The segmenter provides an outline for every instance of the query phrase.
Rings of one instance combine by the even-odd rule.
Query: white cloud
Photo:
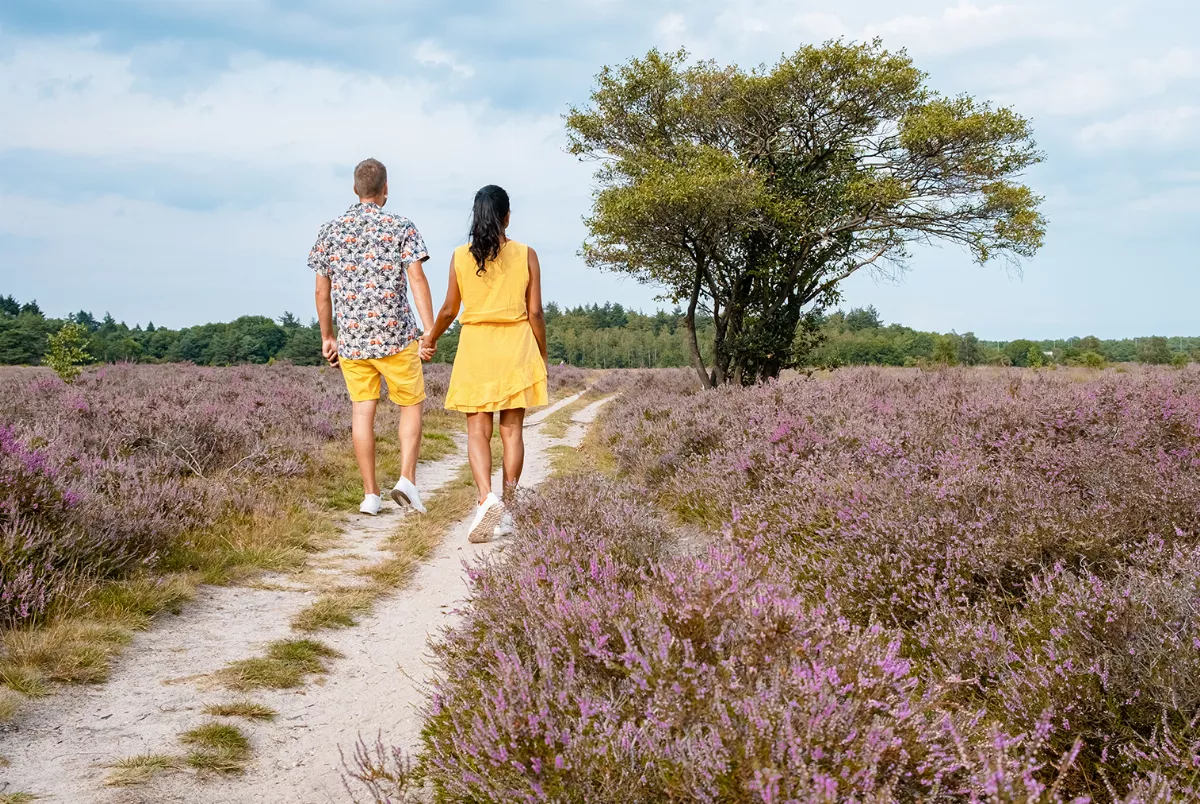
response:
[[[471,78],[475,72],[474,68],[460,62],[452,55],[438,46],[432,40],[424,40],[419,44],[415,53],[415,58],[421,63],[448,67],[457,75],[464,78]]]
[[[23,149],[75,158],[201,171],[208,165],[245,166],[261,186],[261,202],[250,208],[185,209],[113,195],[68,203],[0,189],[0,231],[38,246],[21,260],[25,271],[85,271],[77,252],[86,244],[86,276],[67,275],[57,305],[104,304],[117,313],[121,304],[105,297],[115,290],[88,282],[94,277],[121,277],[128,287],[132,272],[149,271],[164,292],[185,293],[173,303],[186,311],[201,303],[204,313],[174,315],[176,323],[255,310],[307,306],[311,290],[301,268],[316,226],[351,203],[349,167],[366,156],[378,156],[389,168],[394,206],[417,220],[439,261],[434,287],[443,274],[442,257],[463,239],[473,191],[485,183],[503,183],[514,197],[514,232],[544,252],[548,296],[577,304],[592,296],[592,278],[561,270],[578,263],[574,255],[584,235],[579,217],[588,205],[590,167],[564,155],[562,123],[557,113],[512,114],[486,104],[449,101],[443,85],[402,75],[380,75],[246,55],[196,89],[173,99],[155,95],[135,79],[130,56],[100,51],[93,40],[15,40],[0,55],[1,152]],[[207,275],[221,291],[192,291],[199,275]],[[300,199],[269,183],[274,174],[285,187],[306,186]],[[291,302],[270,298],[271,288],[287,287]],[[128,298],[123,315],[135,318],[141,302]],[[155,318],[171,318],[167,310],[153,304]],[[246,287],[250,296],[228,293],[229,286]],[[647,293],[611,294],[628,302]],[[5,274],[15,257],[0,255]]]
[[[1111,120],[1094,123],[1085,127],[1080,134],[1080,140],[1085,146],[1095,149],[1116,149],[1137,146],[1167,146],[1197,141],[1197,126],[1200,122],[1200,108],[1186,105],[1178,107],[1132,112]]]
[[[1156,59],[1139,59],[1134,62],[1132,72],[1137,78],[1160,90],[1177,81],[1192,79],[1200,77],[1200,51],[1189,49],[1174,47]]]
[[[221,160],[252,161],[267,166],[344,164],[362,153],[384,150],[422,155],[419,162],[433,179],[443,165],[483,167],[493,160],[517,161],[547,176],[554,168],[540,168],[543,155],[556,152],[561,136],[561,121],[554,114],[524,115],[505,113],[483,104],[471,105],[447,101],[440,85],[401,75],[386,76],[251,56],[240,57],[201,88],[173,100],[154,95],[136,83],[129,56],[102,52],[89,40],[18,42],[8,57],[0,61],[0,105],[7,117],[0,131],[0,149],[28,148],[79,155],[142,158],[198,157]]]
[[[672,47],[682,44],[687,38],[687,26],[683,15],[676,13],[664,15],[657,23],[655,28],[658,39]]]
[[[1200,213],[1200,183],[1168,188],[1134,199],[1125,206],[1126,214],[1140,218],[1149,218],[1160,221],[1166,218],[1186,217],[1194,220],[1195,216]]]
[[[880,36],[890,49],[909,48],[919,55],[944,55],[1003,42],[1023,40],[1063,40],[1094,35],[1093,25],[1083,22],[1076,11],[1060,10],[1054,2],[1031,2],[1027,4],[981,4],[967,0],[961,0],[955,5],[938,4],[935,11],[887,17],[896,5],[870,2],[852,7],[857,20],[812,7],[797,11],[797,3],[790,0],[731,0],[709,19],[709,24],[693,29],[690,46],[705,54],[730,53],[730,47],[764,49],[776,47],[791,51],[800,44],[845,37],[860,41]]]
[[[1116,56],[1109,52],[1093,66],[1074,53],[1027,57],[1011,67],[1000,69],[991,76],[994,97],[1001,102],[1014,105],[1023,112],[1040,116],[1093,118],[1103,113],[1153,99],[1177,96],[1180,88],[1200,77],[1200,52],[1183,48],[1172,48],[1158,57]]]
[[[1116,70],[1109,68],[1090,69],[1057,61],[1051,62],[1035,56],[1020,62],[1011,69],[1005,69],[992,78],[996,88],[993,94],[1001,103],[1013,105],[1023,113],[1056,117],[1094,114],[1113,107],[1129,96],[1131,89]]]

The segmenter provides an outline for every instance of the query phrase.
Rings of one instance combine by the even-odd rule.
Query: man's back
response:
[[[362,201],[322,227],[308,260],[310,268],[329,279],[338,329],[338,353],[349,360],[375,359],[397,354],[420,336],[408,298],[407,268],[412,263],[426,259],[428,255],[421,235],[409,219],[386,212],[378,204]]]

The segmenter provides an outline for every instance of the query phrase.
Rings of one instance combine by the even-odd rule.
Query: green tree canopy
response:
[[[844,324],[847,329],[853,332],[869,329],[877,329],[883,326],[883,322],[881,316],[872,304],[865,308],[853,308],[844,316]]]
[[[1153,336],[1143,340],[1138,344],[1137,357],[1139,362],[1154,365],[1163,365],[1170,364],[1173,358],[1167,338],[1162,336]]]
[[[663,288],[671,301],[685,302],[691,363],[706,383],[750,382],[769,377],[798,362],[809,339],[796,333],[815,330],[820,313],[839,298],[839,283],[860,269],[903,270],[912,242],[942,241],[962,245],[982,264],[1001,255],[1014,259],[1031,256],[1042,245],[1045,223],[1038,210],[1041,199],[1016,179],[1040,158],[1027,121],[1007,108],[995,108],[966,96],[947,97],[930,90],[906,53],[888,53],[879,41],[856,45],[839,41],[803,48],[772,68],[747,71],[710,62],[690,63],[686,53],[658,53],[600,72],[589,106],[571,109],[567,122],[572,153],[599,161],[597,194],[582,255],[590,266],[627,273]],[[712,316],[715,353],[710,368],[703,359],[694,330],[698,311]]]

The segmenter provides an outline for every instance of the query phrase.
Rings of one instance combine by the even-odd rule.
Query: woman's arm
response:
[[[441,337],[457,317],[461,304],[461,296],[454,265],[454,257],[451,256],[449,276],[446,297],[430,330],[425,334],[421,348],[421,356],[425,361],[431,360],[436,349],[437,340]]]
[[[528,250],[529,281],[526,297],[528,318],[544,362],[548,359],[547,343],[546,322],[543,308],[542,297],[540,263],[535,250],[531,246]]]

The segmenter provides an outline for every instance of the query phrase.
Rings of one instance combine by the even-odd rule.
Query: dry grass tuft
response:
[[[0,804],[27,804],[30,802],[36,801],[38,797],[32,794],[20,792],[14,793],[0,793]]]
[[[253,720],[273,720],[278,714],[275,710],[265,705],[246,699],[206,705],[203,711],[208,715],[218,717],[238,717]]]
[[[593,402],[582,395],[580,398],[546,418],[540,425],[541,432],[550,437],[556,439],[565,437],[573,422],[573,417]]]
[[[337,533],[333,514],[303,502],[319,494],[316,490],[297,482],[275,489],[264,489],[262,507],[250,512],[231,513],[221,521],[220,526],[195,534],[174,548],[163,560],[162,569],[168,572],[197,572],[204,583],[219,585],[240,582],[264,571],[287,572],[303,566],[308,555],[331,545]],[[298,500],[287,505],[271,502],[280,498]]]
[[[162,577],[147,576],[105,584],[98,587],[87,597],[84,609],[91,618],[106,622],[123,624],[134,630],[142,630],[149,626],[151,619],[158,613],[169,610],[174,614],[180,613],[180,605],[194,598],[199,577],[195,575],[170,575]]]
[[[181,742],[191,747],[185,760],[188,765],[196,769],[213,771],[223,773],[239,773],[243,771],[251,753],[249,739],[235,726],[213,722],[208,723],[184,733],[180,737]]]
[[[552,475],[559,476],[588,472],[593,472],[612,477],[619,473],[616,458],[605,444],[599,434],[600,428],[591,426],[579,448],[563,445],[552,447],[548,450],[550,457]]]
[[[318,642],[306,639],[298,640],[282,640],[269,644],[266,657],[259,657],[233,662],[218,674],[218,679],[231,689],[240,690],[263,689],[289,689],[302,686],[308,675],[325,673],[327,669],[325,659],[340,658],[341,654]]]
[[[14,690],[31,696],[48,695],[47,681],[70,683],[99,683],[107,679],[112,657],[133,638],[130,630],[118,624],[88,619],[67,619],[44,626],[14,630],[4,634],[2,640],[4,658],[0,663],[0,681]]]
[[[423,462],[432,462],[441,460],[454,454],[458,451],[458,447],[452,435],[446,432],[432,432],[428,431],[423,435],[420,457]]]
[[[323,595],[315,602],[297,614],[291,622],[291,627],[296,630],[310,633],[325,629],[349,628],[357,624],[355,616],[367,612],[378,595],[375,589],[368,588],[337,589]]]
[[[139,785],[148,782],[157,774],[179,768],[180,760],[176,757],[166,755],[148,754],[143,754],[119,760],[111,765],[112,771],[106,779],[105,784],[114,787]]]
[[[4,686],[0,686],[0,724],[8,723],[13,721],[20,709],[23,702],[23,696],[16,691]],[[0,762],[1,767],[4,762]]]
[[[50,694],[50,687],[44,676],[36,668],[19,665],[6,659],[0,662],[0,682],[5,688],[29,697],[42,697]]]

